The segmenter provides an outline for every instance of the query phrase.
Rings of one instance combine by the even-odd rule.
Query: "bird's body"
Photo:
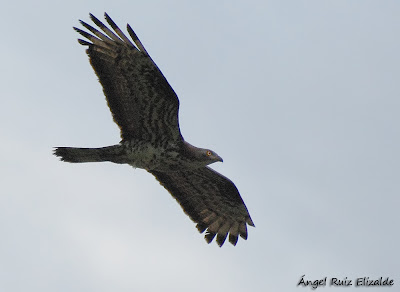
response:
[[[174,91],[128,24],[127,30],[135,45],[127,38],[106,13],[106,19],[114,32],[92,15],[91,19],[103,32],[82,21],[80,23],[94,35],[77,28],[74,29],[91,42],[79,39],[79,43],[88,47],[87,52],[92,66],[98,76],[114,119],[120,128],[122,140],[119,144],[98,148],[85,148],[59,147],[55,149],[55,155],[60,157],[63,161],[76,163],[83,162],[97,162],[106,161],[122,164],[128,164],[136,168],[142,168],[153,174],[156,178],[172,195],[196,224],[200,232],[207,230],[206,239],[210,243],[217,234],[217,242],[221,247],[229,233],[229,241],[235,246],[239,235],[247,239],[247,224],[254,225],[235,185],[228,179],[207,166],[223,159],[211,150],[196,147],[186,142],[181,135],[178,119],[179,101]]]
[[[128,164],[135,168],[141,168],[149,171],[153,170],[162,171],[191,170],[208,165],[207,161],[195,158],[194,151],[197,148],[184,141],[177,143],[168,143],[165,145],[159,145],[155,146],[147,141],[137,141],[133,140],[122,140],[119,144],[100,148],[84,148],[58,147],[56,151],[56,155],[61,157],[62,161],[79,163],[82,162],[98,162],[107,161],[120,164]]]

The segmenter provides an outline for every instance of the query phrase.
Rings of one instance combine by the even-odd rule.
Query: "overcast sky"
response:
[[[400,178],[400,1],[311,0],[239,1],[39,1],[10,1],[1,6],[0,133],[0,291],[13,292],[196,291],[307,291],[312,289],[296,286],[303,274],[306,280],[338,278],[354,280],[359,277],[394,279],[394,288],[358,288],[357,292],[394,291],[400,288]],[[228,242],[220,249],[215,242],[208,245],[174,199],[145,171],[111,163],[83,164],[64,164],[51,154],[54,146],[98,147],[119,143],[119,132],[106,105],[102,90],[72,27],[79,26],[78,19],[89,21],[89,11],[101,19],[105,10],[124,31],[129,22],[180,98],[180,124],[183,135],[192,145],[214,149],[225,161],[211,166],[235,181],[257,228],[249,227],[249,238],[233,247]],[[342,291],[328,285],[317,290]]]

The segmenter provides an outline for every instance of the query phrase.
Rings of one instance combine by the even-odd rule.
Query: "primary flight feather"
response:
[[[78,28],[73,28],[87,40],[79,39],[79,43],[88,47],[87,52],[91,64],[101,84],[114,120],[120,129],[122,139],[119,144],[100,148],[87,148],[57,147],[53,153],[63,161],[76,163],[109,161],[144,169],[153,175],[171,194],[178,202],[189,217],[195,222],[200,233],[206,231],[205,239],[209,243],[216,237],[217,244],[221,247],[227,238],[235,246],[239,236],[247,240],[247,225],[254,226],[248,211],[236,187],[232,181],[207,166],[223,159],[213,151],[196,147],[186,142],[181,135],[178,119],[179,99],[128,23],[127,30],[132,40],[127,37],[106,13],[105,18],[112,30],[91,14],[90,18],[100,30],[83,21],[79,21],[90,33]]]

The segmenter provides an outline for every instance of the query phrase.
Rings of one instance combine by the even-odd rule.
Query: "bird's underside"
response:
[[[88,47],[87,52],[91,64],[101,84],[114,120],[120,129],[122,139],[119,144],[100,148],[57,147],[53,153],[63,161],[76,163],[109,161],[115,163],[123,163],[147,170],[165,187],[178,202],[189,217],[195,222],[200,233],[206,231],[205,239],[209,243],[216,237],[217,245],[222,246],[227,236],[232,244],[236,245],[239,236],[247,240],[247,225],[254,226],[247,209],[236,187],[232,181],[210,168],[209,164],[223,160],[215,152],[193,146],[186,142],[181,135],[178,122],[179,100],[172,88],[151,58],[129,25],[127,27],[131,40],[123,33],[106,13],[104,17],[113,30],[112,31],[90,13],[91,19],[100,30],[82,21],[81,23],[90,33],[77,28],[73,28],[87,40],[79,39],[79,43]]]

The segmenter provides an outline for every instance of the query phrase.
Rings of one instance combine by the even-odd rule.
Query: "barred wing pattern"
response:
[[[236,246],[239,236],[247,240],[247,225],[255,226],[234,183],[206,165],[223,160],[211,150],[195,147],[184,141],[180,131],[178,117],[179,101],[177,96],[134,32],[128,24],[127,28],[130,38],[125,35],[106,13],[105,18],[111,29],[110,29],[90,13],[90,18],[98,28],[93,27],[85,22],[79,21],[87,31],[77,28],[73,28],[87,40],[79,39],[80,44],[88,47],[87,52],[91,64],[101,84],[114,120],[120,129],[122,141],[116,145],[98,148],[57,147],[54,155],[61,157],[61,160],[75,163],[109,161],[117,163],[125,163],[145,169],[156,177],[160,184],[164,186],[180,204],[184,211],[197,225],[198,230],[202,233],[206,231],[205,238],[209,244],[216,237],[217,245],[222,246],[229,234],[229,242]]]
[[[157,66],[153,61],[132,29],[127,25],[128,32],[133,41],[126,37],[109,16],[105,14],[106,20],[114,32],[90,13],[91,20],[103,31],[103,33],[83,21],[79,21],[91,34],[75,27],[73,28],[90,42],[80,39],[79,43],[88,47],[87,52],[90,62],[96,73],[101,84],[114,120],[120,128],[122,140],[137,139],[150,141],[154,143],[159,143],[165,141],[181,141],[182,137],[179,128],[178,115],[179,101],[174,91]]]
[[[186,213],[197,225],[198,230],[202,233],[206,230],[205,240],[209,243],[217,236],[216,240],[219,246],[222,246],[229,233],[229,242],[236,246],[239,234],[242,238],[247,239],[247,228],[246,223],[251,226],[255,226],[254,225],[247,209],[234,183],[219,173],[208,167],[204,167],[198,169],[186,171],[164,172],[150,171],[156,178],[171,194],[178,202]]]

